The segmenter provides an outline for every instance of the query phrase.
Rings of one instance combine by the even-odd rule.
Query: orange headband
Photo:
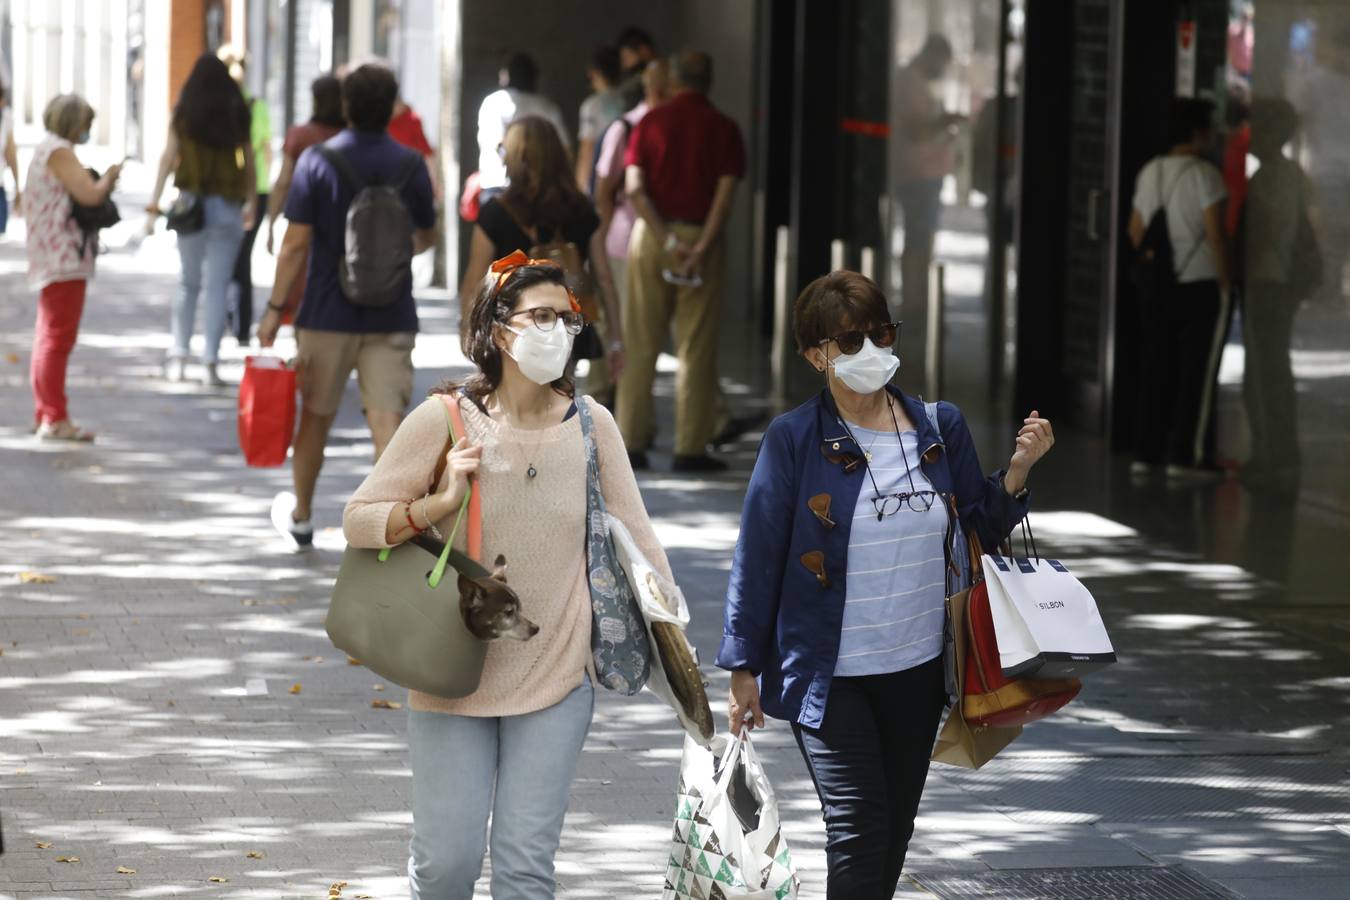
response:
[[[561,269],[561,265],[556,260],[530,258],[522,250],[517,250],[491,263],[488,274],[494,277],[493,295],[498,295],[506,283],[515,272],[521,268],[531,266],[549,266]],[[581,307],[570,288],[564,285],[573,312],[581,312]]]

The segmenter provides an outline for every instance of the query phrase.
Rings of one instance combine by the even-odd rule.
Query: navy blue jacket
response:
[[[747,669],[761,677],[761,705],[766,714],[814,728],[821,724],[838,653],[846,589],[845,578],[851,525],[861,489],[871,492],[862,450],[847,436],[831,394],[827,391],[773,421],[766,430],[747,491],[729,585],[723,636],[715,664],[729,670]],[[943,498],[955,495],[960,528],[977,534],[984,548],[1000,545],[1026,514],[1028,501],[1013,499],[1002,486],[1002,469],[985,478],[962,413],[949,402],[935,404],[940,433],[934,430],[923,403],[888,386],[917,430],[923,472]],[[958,565],[964,570],[964,540],[953,540]]]

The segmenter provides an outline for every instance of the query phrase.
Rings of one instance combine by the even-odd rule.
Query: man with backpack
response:
[[[1137,177],[1128,234],[1135,252],[1131,270],[1143,311],[1140,356],[1140,383],[1134,471],[1142,475],[1161,465],[1170,479],[1192,479],[1214,474],[1212,422],[1219,361],[1229,320],[1231,267],[1224,223],[1225,186],[1219,169],[1205,158],[1213,142],[1213,103],[1180,97],[1174,101],[1169,120],[1169,151],[1146,164]]]
[[[396,79],[386,67],[368,63],[348,73],[341,88],[348,127],[326,143],[310,147],[298,159],[284,209],[289,223],[278,258],[272,297],[258,331],[263,348],[273,345],[286,301],[295,279],[305,277],[305,290],[295,324],[298,349],[297,368],[301,399],[300,422],[293,448],[294,495],[284,491],[274,499],[272,524],[299,549],[312,545],[312,502],[328,435],[352,371],[357,370],[362,404],[378,458],[399,426],[413,391],[412,353],[418,322],[411,281],[411,257],[434,244],[436,218],[432,185],[421,156],[390,138],[386,132],[400,90]],[[302,272],[306,253],[310,254],[307,274]]]

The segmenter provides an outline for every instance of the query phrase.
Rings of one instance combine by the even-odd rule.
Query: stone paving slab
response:
[[[319,490],[317,551],[302,557],[283,552],[266,522],[268,501],[289,480],[286,470],[248,470],[237,457],[233,394],[156,380],[172,286],[172,263],[153,242],[103,259],[70,378],[76,413],[102,432],[92,449],[36,445],[23,428],[31,412],[25,379],[33,300],[20,286],[14,244],[0,244],[0,537],[0,803],[10,853],[0,860],[0,896],[285,898],[324,896],[332,881],[347,880],[343,896],[406,897],[403,869],[411,821],[403,712],[370,708],[371,700],[404,698],[328,645],[321,623],[342,543],[337,527],[342,505],[367,468],[370,451],[351,395],[341,414]],[[1190,543],[1177,518],[1196,498],[1169,495],[1153,507],[1083,510],[1080,496],[1050,475],[1039,487],[1037,538],[1090,581],[1122,655],[1120,664],[1093,678],[1066,713],[1036,726],[984,771],[933,770],[909,861],[915,871],[987,872],[1001,869],[1183,863],[1249,897],[1326,896],[1333,879],[1350,877],[1346,739],[1350,737],[1350,619],[1343,608],[1302,605],[1281,580]],[[669,711],[646,694],[630,700],[602,693],[576,784],[557,865],[560,898],[653,897],[659,895],[682,741]],[[733,473],[700,481],[656,471],[642,476],[644,494],[694,611],[691,635],[706,663],[716,652],[729,559],[754,438],[731,451]],[[758,737],[808,897],[823,897],[823,837],[818,804],[787,727],[778,722]],[[417,359],[421,391],[459,362],[446,299],[429,292]],[[727,678],[709,667],[710,697],[725,697]],[[237,377],[240,354],[227,343],[226,377]],[[20,583],[27,570],[56,577],[49,585]],[[657,382],[661,409],[669,410],[670,379]],[[265,680],[265,695],[246,695],[252,679]],[[928,895],[906,883],[902,896]]]

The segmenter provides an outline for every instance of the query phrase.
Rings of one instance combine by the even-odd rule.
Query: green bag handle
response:
[[[453,543],[462,525],[470,504],[474,488],[472,482],[461,503],[453,528],[435,565],[429,574],[427,582],[430,587],[437,588],[442,580],[448,566],[470,578],[487,578],[492,574],[481,565],[464,554],[453,549]],[[449,410],[444,409],[451,448],[458,442],[450,415]],[[379,551],[378,562],[386,562],[394,548],[384,548]]]

